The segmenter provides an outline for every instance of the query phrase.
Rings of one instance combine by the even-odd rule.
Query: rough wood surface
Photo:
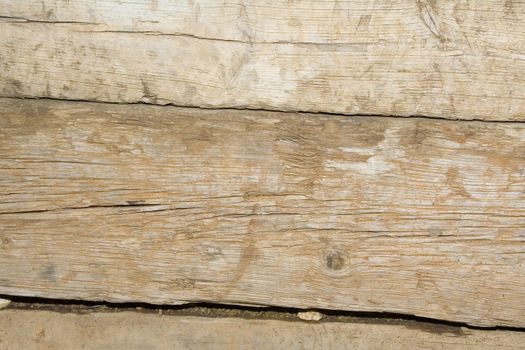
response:
[[[234,318],[215,318],[159,315],[131,312],[75,314],[68,314],[45,311],[5,310],[0,312],[0,350],[22,349],[26,350],[99,349],[123,350],[136,349],[162,350],[173,349],[296,349],[411,350],[419,349],[464,350],[522,349],[525,342],[525,333],[509,331],[487,331],[441,326],[428,326],[414,322],[382,323],[345,323],[339,322],[319,323],[290,322],[278,320],[258,320]]]
[[[353,117],[229,110],[217,111],[170,107],[33,100],[0,99],[0,293],[60,298],[161,303],[180,303],[196,301],[396,312],[485,325],[525,326],[525,124],[401,118]]]
[[[336,1],[232,1],[104,0],[94,1],[43,0],[39,1],[3,0],[0,5],[0,96],[31,96],[119,102],[138,102],[208,107],[247,107],[278,110],[317,111],[349,114],[416,115],[466,119],[525,120],[525,5],[523,1],[496,0]]]

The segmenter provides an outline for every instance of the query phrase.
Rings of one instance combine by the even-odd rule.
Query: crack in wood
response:
[[[243,106],[214,107],[188,104],[182,105],[170,102],[156,103],[150,103],[143,100],[132,102],[121,102],[92,99],[82,99],[60,98],[45,96],[20,96],[2,95],[0,92],[0,99],[9,100],[35,100],[64,101],[74,103],[87,103],[117,105],[145,105],[169,108],[196,109],[206,111],[240,111],[280,113],[327,116],[352,117],[373,117],[388,118],[434,120],[452,121],[460,123],[469,123],[473,122],[495,124],[525,124],[525,120],[493,120],[474,118],[468,119],[432,116],[421,114],[401,115],[385,113],[381,114],[373,113],[339,113],[319,111],[314,111],[295,109],[290,109],[254,108]]]

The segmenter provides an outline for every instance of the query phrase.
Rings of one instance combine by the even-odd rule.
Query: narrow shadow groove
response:
[[[8,308],[23,310],[41,310],[62,313],[73,313],[84,314],[94,312],[112,312],[135,311],[147,313],[157,313],[166,315],[212,317],[216,318],[225,317],[232,317],[248,319],[275,319],[279,320],[303,322],[297,317],[297,313],[306,310],[297,308],[270,306],[247,306],[201,302],[190,303],[179,305],[161,305],[138,302],[130,302],[116,303],[112,302],[76,300],[0,295],[0,298],[8,299],[12,302]],[[463,335],[461,328],[489,331],[506,331],[525,332],[525,328],[505,326],[486,327],[474,326],[463,323],[404,314],[385,312],[374,312],[348,311],[324,309],[308,309],[308,311],[317,311],[325,315],[320,322],[346,322],[353,323],[398,325],[433,333]]]
[[[364,113],[357,113],[353,114],[347,113],[341,113],[317,111],[286,109],[254,108],[247,106],[215,107],[206,107],[194,105],[178,105],[170,102],[162,104],[154,102],[135,101],[133,102],[119,102],[83,99],[74,99],[47,97],[29,96],[4,96],[0,95],[0,98],[7,99],[13,99],[46,100],[72,102],[92,103],[116,105],[149,105],[161,107],[172,107],[192,109],[210,110],[237,111],[242,110],[264,112],[297,113],[312,115],[328,115],[344,117],[357,117],[362,116],[373,117],[396,118],[413,118],[460,122],[502,123],[507,124],[525,124],[525,120],[489,120],[474,118],[470,119],[450,118],[415,114],[407,115],[384,114]]]

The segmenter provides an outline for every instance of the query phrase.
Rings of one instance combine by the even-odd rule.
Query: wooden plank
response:
[[[183,316],[171,316],[129,312],[104,313],[98,312],[85,314],[59,313],[48,311],[14,310],[0,311],[0,350],[31,349],[36,350],[59,349],[149,349],[153,350],[178,349],[318,349],[392,350],[439,349],[464,350],[521,349],[525,339],[525,333],[512,331],[488,331],[442,326],[427,326],[414,322],[370,323],[347,323],[339,322],[317,323],[291,322],[271,319],[263,320],[232,318],[214,318]]]
[[[525,326],[525,124],[512,123],[452,121],[415,118],[341,117],[335,116],[228,110],[219,111],[142,105],[124,105],[36,100],[1,99],[0,104],[0,294],[115,301],[143,301],[153,303],[178,303],[205,301],[225,303],[396,312],[483,325]]]
[[[125,0],[81,1],[53,0],[32,1],[4,0],[0,5],[0,39],[1,55],[0,96],[32,96],[115,102],[139,102],[208,107],[245,107],[278,110],[410,116],[422,115],[448,118],[498,120],[525,120],[525,2],[498,0],[470,1],[401,1],[284,1],[167,1]]]

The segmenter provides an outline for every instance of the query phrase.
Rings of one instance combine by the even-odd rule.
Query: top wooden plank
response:
[[[32,96],[116,102],[140,102],[208,107],[243,107],[295,111],[412,116],[422,115],[448,118],[494,120],[525,120],[525,3],[507,0],[467,1],[370,1],[233,1],[102,0],[97,2],[56,0],[29,1],[5,0],[0,3],[0,70],[0,96]]]

